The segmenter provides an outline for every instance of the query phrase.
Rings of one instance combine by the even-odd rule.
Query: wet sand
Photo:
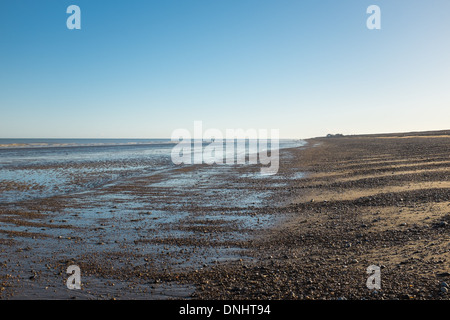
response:
[[[317,299],[448,299],[446,284],[450,283],[450,247],[449,243],[450,203],[449,167],[450,161],[450,131],[396,135],[381,135],[309,139],[307,147],[281,150],[279,175],[272,177],[261,177],[257,166],[189,166],[127,179],[81,192],[0,205],[0,294],[2,299]],[[73,263],[81,268],[82,290],[68,290],[66,268]],[[381,266],[381,290],[368,290],[366,268],[371,265]],[[10,188],[26,188],[13,184]]]

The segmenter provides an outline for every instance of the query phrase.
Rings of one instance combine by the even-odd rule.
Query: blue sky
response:
[[[124,1],[2,0],[0,6],[0,138],[169,138],[174,129],[185,128],[192,131],[194,121],[201,120],[204,128],[279,129],[282,138],[305,138],[333,133],[349,134],[450,129],[450,18],[450,2],[446,0],[421,1],[307,0],[194,0]],[[381,7],[381,30],[367,30],[366,25],[366,9],[371,3]],[[67,7],[73,3],[81,8],[81,30],[67,30]]]

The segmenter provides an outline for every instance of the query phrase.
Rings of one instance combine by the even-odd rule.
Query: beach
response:
[[[261,176],[258,166],[196,165],[173,166],[163,161],[158,170],[140,171],[143,167],[152,167],[161,158],[152,158],[150,163],[136,163],[126,172],[111,170],[112,163],[95,162],[70,166],[71,178],[64,187],[46,194],[46,185],[13,182],[3,183],[0,192],[12,192],[16,195],[32,189],[34,197],[0,202],[0,294],[2,299],[231,299],[329,299],[344,300],[359,299],[447,299],[450,279],[450,237],[448,224],[450,220],[450,131],[401,134],[365,135],[307,139],[307,145],[280,149],[280,168],[275,176]],[[81,290],[67,289],[67,267],[77,265],[81,271]],[[381,289],[367,289],[367,267],[380,266]],[[34,173],[49,169],[59,172],[68,168],[37,165],[26,168]],[[86,172],[102,172],[93,179],[72,169],[82,166]]]

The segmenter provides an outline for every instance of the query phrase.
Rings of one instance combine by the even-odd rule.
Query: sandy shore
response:
[[[309,140],[311,148],[298,151],[290,165],[310,173],[306,178],[295,181],[289,189],[290,196],[283,206],[283,212],[287,217],[284,223],[264,234],[254,245],[258,262],[225,269],[218,273],[211,273],[199,296],[205,298],[325,299],[448,299],[448,285],[450,278],[450,235],[449,231],[450,215],[450,137],[447,132],[404,135],[368,136],[320,139]],[[369,290],[366,285],[368,275],[367,268],[372,265],[381,267],[381,290]]]
[[[274,179],[263,179],[254,174],[260,168],[192,166],[169,173],[129,179],[121,183],[96,189],[86,192],[0,205],[0,294],[3,299],[266,299],[446,299],[450,277],[449,227],[450,219],[450,132],[310,139],[306,148],[282,150],[279,175]],[[82,272],[82,290],[70,290],[65,286],[67,266],[77,264]],[[381,266],[381,290],[373,291],[366,287],[366,268],[371,265]],[[189,188],[179,188],[169,180],[174,174],[193,183]]]

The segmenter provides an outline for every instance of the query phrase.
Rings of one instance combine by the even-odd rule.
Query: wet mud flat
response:
[[[195,296],[198,289],[197,275],[212,267],[233,262],[251,261],[253,257],[249,253],[249,244],[261,231],[276,224],[279,218],[274,209],[274,198],[279,197],[275,191],[286,187],[296,175],[261,176],[259,166],[198,165],[186,166],[167,165],[162,169],[128,173],[115,180],[98,178],[96,163],[89,163],[95,176],[83,175],[75,176],[73,189],[65,180],[63,193],[46,195],[46,190],[54,190],[53,184],[47,189],[42,185],[31,184],[27,187],[24,183],[11,182],[3,185],[2,191],[20,194],[18,200],[0,203],[0,294],[3,299],[189,299]],[[81,273],[82,290],[69,290],[65,284],[70,275],[65,272],[70,265],[79,266]],[[64,163],[64,167],[47,165],[42,168],[34,164],[32,168],[20,167],[20,171],[56,172],[58,177],[64,169],[74,176],[75,169]],[[32,195],[27,198],[19,193],[27,191]],[[291,150],[283,150],[288,155]]]
[[[310,139],[306,148],[280,150],[280,170],[276,176],[264,177],[259,174],[259,166],[198,166],[176,167],[146,175],[133,176],[83,191],[0,205],[0,294],[3,299],[298,299],[448,299],[450,276],[450,168],[450,132],[423,133]],[[70,290],[66,288],[67,266],[75,264],[81,268],[82,290]],[[380,266],[381,290],[367,289],[367,268],[372,265]]]

